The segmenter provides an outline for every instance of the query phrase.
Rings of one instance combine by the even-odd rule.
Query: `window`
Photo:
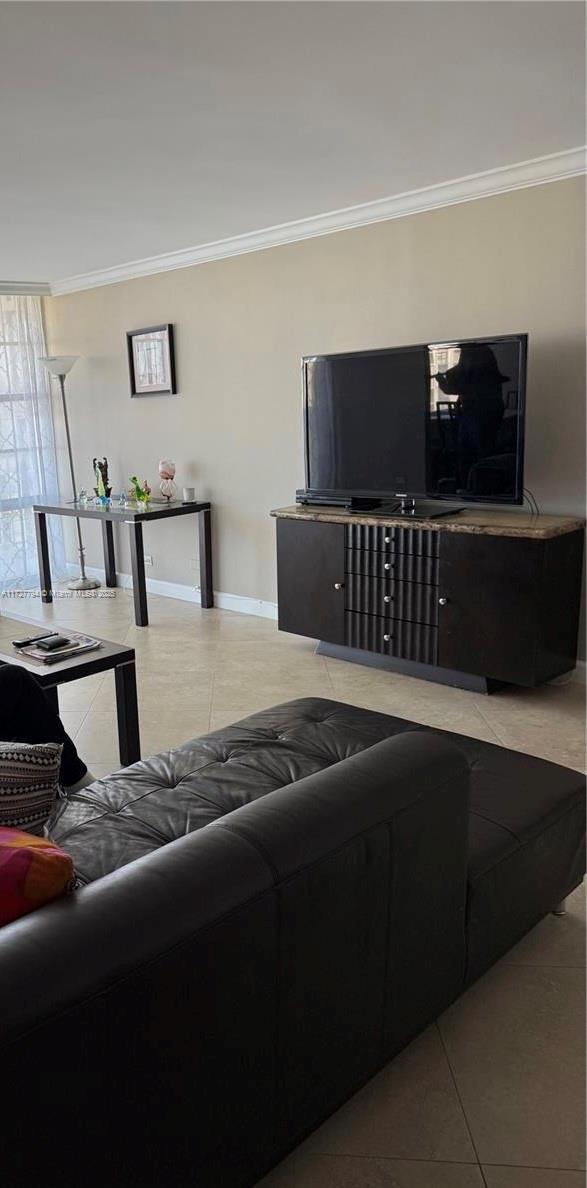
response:
[[[0,295],[0,589],[38,585],[38,572],[32,504],[58,499],[57,463],[53,427],[51,399],[48,379],[36,360],[46,353],[42,320],[41,303],[39,297]],[[61,521],[55,520],[51,524],[50,546],[53,570],[57,576],[66,570]]]

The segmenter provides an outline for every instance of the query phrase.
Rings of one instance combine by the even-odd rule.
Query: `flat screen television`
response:
[[[457,501],[522,504],[527,334],[514,334],[497,337],[422,344],[413,346],[306,357],[302,361],[305,438],[306,483],[305,498],[340,503],[365,500],[383,502],[402,497]]]

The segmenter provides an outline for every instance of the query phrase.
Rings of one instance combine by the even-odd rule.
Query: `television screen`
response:
[[[504,337],[430,344],[375,351],[309,357],[303,360],[307,491],[336,496],[425,496],[429,498],[474,501],[523,502],[523,433],[525,381],[526,335]]]

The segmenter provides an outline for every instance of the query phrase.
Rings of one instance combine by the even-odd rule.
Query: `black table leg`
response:
[[[58,688],[56,684],[55,686],[43,687],[44,694],[57,714],[59,714]]]
[[[104,520],[102,524],[103,550],[104,556],[106,587],[117,587],[115,552],[114,543],[113,526],[112,521]]]
[[[52,591],[48,540],[46,518],[46,514],[35,512],[34,516],[37,547],[41,598],[43,603],[52,603]]]
[[[198,513],[199,527],[199,550],[200,572],[201,605],[204,609],[214,607],[211,536],[211,511],[207,509]]]
[[[142,524],[138,521],[129,522],[131,563],[135,616],[135,623],[139,626],[148,626],[148,618],[143,543]]]
[[[127,766],[141,759],[140,746],[136,674],[134,661],[115,666],[115,680],[120,761],[123,766]]]

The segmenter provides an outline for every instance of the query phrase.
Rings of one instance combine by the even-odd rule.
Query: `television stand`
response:
[[[579,519],[517,512],[463,509],[460,515],[424,520],[387,511],[352,513],[336,507],[297,507],[277,510],[277,561],[279,629],[349,650],[346,659],[362,659],[366,652],[383,659],[390,670],[488,691],[498,682],[531,688],[573,669],[576,659],[582,568],[583,524]],[[483,678],[485,685],[471,685],[471,677]]]

